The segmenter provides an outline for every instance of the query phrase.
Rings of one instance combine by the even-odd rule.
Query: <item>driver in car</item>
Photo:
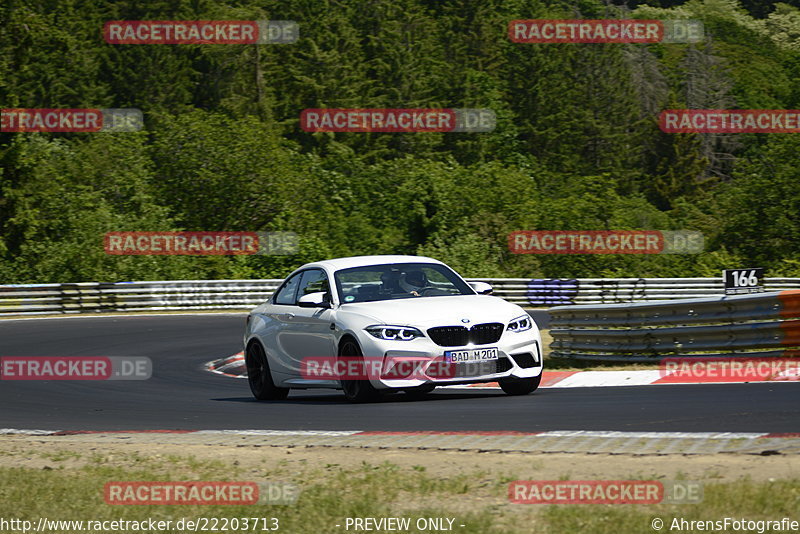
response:
[[[423,289],[428,287],[428,279],[424,272],[418,270],[410,271],[401,275],[399,282],[400,288],[414,296],[421,296],[421,292]]]

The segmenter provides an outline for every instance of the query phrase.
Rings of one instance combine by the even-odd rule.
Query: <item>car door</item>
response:
[[[302,308],[298,306],[294,306],[285,319],[285,324],[280,333],[279,344],[285,355],[285,363],[289,374],[300,377],[303,360],[307,358],[330,357],[334,356],[335,341],[334,332],[331,328],[333,311],[328,308]],[[296,295],[295,301],[304,295],[316,292],[326,292],[330,301],[330,285],[326,273],[321,269],[314,268],[303,271]]]
[[[291,374],[290,356],[282,345],[282,340],[287,329],[293,327],[293,320],[299,307],[296,306],[297,293],[303,273],[302,270],[288,278],[275,293],[270,304],[264,312],[265,325],[260,334],[265,346],[271,370],[275,374],[280,374],[287,378],[295,378]]]

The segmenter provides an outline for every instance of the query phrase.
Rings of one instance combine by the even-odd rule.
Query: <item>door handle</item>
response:
[[[284,313],[284,318],[287,319],[292,319],[296,316],[295,315],[294,313],[286,313],[285,315]]]

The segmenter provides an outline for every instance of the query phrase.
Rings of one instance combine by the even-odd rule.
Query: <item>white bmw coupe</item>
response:
[[[290,389],[341,388],[349,401],[365,402],[377,399],[382,392],[402,391],[422,396],[440,385],[498,382],[503,391],[511,395],[531,394],[540,384],[542,369],[541,337],[535,322],[521,307],[490,295],[492,287],[484,282],[468,283],[444,263],[430,258],[414,256],[363,256],[328,260],[306,264],[290,274],[269,300],[248,314],[244,340],[246,366],[250,389],[257,400],[284,400]]]

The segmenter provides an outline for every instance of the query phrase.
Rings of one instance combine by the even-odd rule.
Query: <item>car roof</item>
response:
[[[363,266],[398,263],[424,263],[443,264],[439,261],[428,257],[408,255],[371,255],[367,256],[361,256],[331,259],[305,264],[300,269],[315,267],[327,268],[334,271],[344,269]]]

